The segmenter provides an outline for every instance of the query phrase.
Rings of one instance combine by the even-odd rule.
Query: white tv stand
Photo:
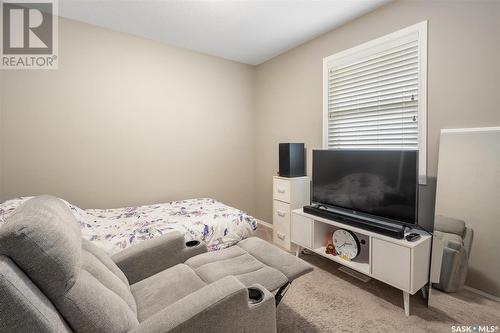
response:
[[[421,234],[421,238],[411,243],[405,239],[397,239],[328,219],[305,213],[301,207],[292,212],[291,241],[298,246],[297,255],[302,247],[363,274],[384,282],[403,291],[403,297],[405,314],[409,317],[410,311],[409,296],[414,294],[428,284],[431,244],[432,237],[428,233],[418,230],[410,230]],[[336,256],[325,253],[325,236],[339,228],[349,230],[355,233],[362,243],[360,254],[352,261],[348,261]]]

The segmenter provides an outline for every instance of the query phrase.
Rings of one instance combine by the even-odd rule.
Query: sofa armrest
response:
[[[463,244],[452,240],[449,240],[446,245],[446,248],[451,249],[449,250],[459,251],[463,248]]]
[[[132,246],[121,251],[112,256],[112,259],[123,272],[131,285],[168,268],[184,262],[191,257],[208,251],[205,244],[195,242],[187,244],[184,239],[184,237],[180,232],[174,231],[156,238],[148,240]]]
[[[469,228],[466,228],[464,235],[463,241],[464,247],[466,251],[468,257],[470,257],[471,250],[472,246],[473,239],[474,237],[474,233],[473,229]]]
[[[233,276],[227,276],[200,289],[181,299],[140,323],[137,327],[129,333],[180,332],[276,332],[276,311],[273,295],[260,285],[252,286],[263,291],[263,298],[258,304],[248,304],[248,289],[238,280]]]

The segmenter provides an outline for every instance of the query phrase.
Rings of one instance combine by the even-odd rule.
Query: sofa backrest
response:
[[[434,230],[446,233],[452,234],[459,235],[462,239],[465,235],[466,226],[465,221],[441,215],[436,215],[434,222]]]
[[[10,258],[0,254],[0,332],[72,332],[63,318],[54,306],[40,290],[19,268]]]
[[[54,306],[73,330],[81,332],[125,332],[138,325],[136,304],[126,278],[109,256],[88,241],[82,240],[80,228],[68,207],[56,197],[42,196],[29,200],[15,211],[0,229],[0,254],[9,257],[28,277]]]

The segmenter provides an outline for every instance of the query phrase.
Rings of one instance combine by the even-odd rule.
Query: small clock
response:
[[[358,255],[360,251],[360,243],[358,239],[354,233],[348,230],[342,229],[337,229],[333,234],[332,241],[339,256],[343,257],[349,260],[355,259]]]

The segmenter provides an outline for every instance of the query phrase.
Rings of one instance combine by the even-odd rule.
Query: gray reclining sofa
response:
[[[466,281],[468,268],[468,261],[470,256],[473,240],[474,233],[473,229],[467,227],[465,221],[440,215],[435,216],[434,235],[435,241],[439,241],[443,244],[439,248],[443,248],[439,283],[433,286],[445,292],[456,292],[461,290],[464,286]]]
[[[186,242],[180,233],[170,233],[129,248],[111,257],[90,242],[82,239],[80,228],[67,206],[54,197],[43,196],[32,199],[19,208],[0,229],[0,331],[7,332],[276,332],[276,306],[285,289],[293,279],[312,270],[309,264],[257,238],[249,238],[230,248],[214,252],[206,252],[206,247],[198,242]]]

